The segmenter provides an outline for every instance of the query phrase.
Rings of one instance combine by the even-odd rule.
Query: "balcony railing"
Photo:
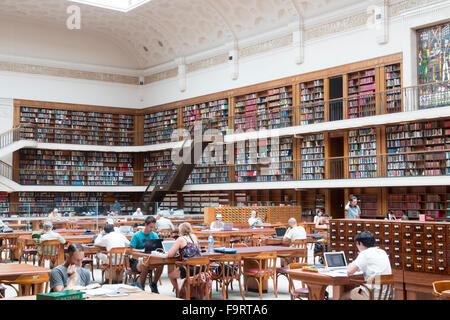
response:
[[[445,81],[411,87],[405,87],[387,91],[349,96],[345,98],[322,101],[312,104],[288,105],[272,107],[270,111],[260,111],[256,110],[240,115],[230,114],[226,117],[204,117],[200,115],[199,121],[210,121],[212,129],[218,129],[223,135],[250,130],[286,128],[286,127],[347,119],[367,117],[382,114],[412,111],[450,106],[450,81]],[[123,146],[148,145],[173,142],[172,135],[176,136],[174,141],[181,141],[183,137],[183,129],[192,124],[184,123],[180,127],[176,125],[154,127],[144,131],[109,130],[102,132],[76,128],[68,128],[66,124],[55,127],[33,124],[20,124],[20,136],[15,129],[0,136],[0,148],[20,139],[31,139],[39,142],[90,145]]]

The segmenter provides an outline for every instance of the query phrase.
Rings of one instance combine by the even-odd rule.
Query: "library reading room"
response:
[[[284,300],[295,307],[309,300],[409,300],[450,300],[450,1],[444,0],[10,0],[1,0],[0,5],[0,305],[7,300],[151,300],[189,303],[183,315],[214,311],[215,307],[197,310],[188,300],[202,300],[209,305],[246,302],[262,315],[261,303]]]

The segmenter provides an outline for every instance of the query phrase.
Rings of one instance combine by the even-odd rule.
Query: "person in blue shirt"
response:
[[[155,230],[156,219],[152,216],[148,216],[145,220],[145,225],[144,229],[134,234],[130,242],[130,246],[132,250],[141,252],[145,247],[146,242],[144,241],[147,239],[159,239],[159,236],[152,230]],[[149,272],[154,271],[152,279],[152,283],[150,283],[150,288],[153,293],[158,293],[157,283],[161,276],[164,266],[158,266],[149,268]],[[144,268],[144,264],[140,261],[134,258],[130,257],[130,268],[135,272],[141,272]],[[141,279],[141,282],[146,280],[144,276],[144,279]],[[143,287],[146,283],[144,281]]]

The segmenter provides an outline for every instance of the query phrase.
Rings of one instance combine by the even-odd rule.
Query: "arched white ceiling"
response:
[[[190,55],[221,46],[231,41],[243,39],[285,26],[290,23],[298,21],[300,14],[303,19],[334,11],[345,6],[357,4],[361,2],[357,0],[153,0],[138,8],[125,13],[74,3],[64,0],[0,0],[0,15],[16,17],[24,23],[28,21],[38,21],[54,28],[65,30],[68,16],[66,12],[67,7],[74,4],[80,6],[82,31],[102,36],[114,42],[129,53],[137,68],[144,69],[156,66],[173,60],[178,57]]]

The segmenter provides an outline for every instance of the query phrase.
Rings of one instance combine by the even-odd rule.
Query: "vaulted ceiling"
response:
[[[81,8],[81,27],[83,32],[101,34],[104,39],[113,41],[126,49],[137,68],[144,69],[156,66],[173,60],[182,56],[186,56],[224,45],[236,39],[240,40],[286,26],[287,24],[298,21],[300,14],[305,20],[332,12],[344,7],[359,4],[361,0],[153,0],[127,13],[120,12],[71,2],[66,0],[0,0],[0,16],[11,17],[24,22],[38,22],[52,28],[66,30],[66,22],[69,15],[66,11],[68,6],[74,4]]]

